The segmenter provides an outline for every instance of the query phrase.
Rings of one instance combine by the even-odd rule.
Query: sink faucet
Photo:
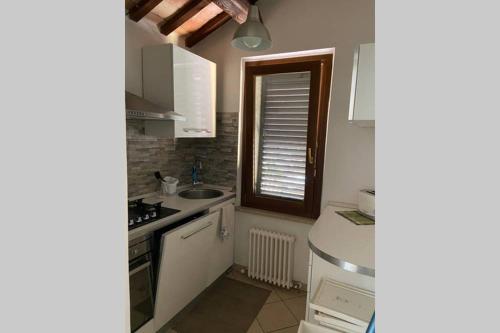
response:
[[[192,183],[193,187],[197,185],[201,185],[203,184],[201,180],[200,179],[200,172],[202,169],[202,162],[199,160],[195,160],[195,161],[192,167]]]

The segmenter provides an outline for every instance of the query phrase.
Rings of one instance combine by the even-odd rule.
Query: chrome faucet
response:
[[[193,187],[197,185],[201,185],[203,184],[201,180],[200,179],[200,172],[202,169],[202,163],[201,161],[196,159],[192,167],[192,183]]]

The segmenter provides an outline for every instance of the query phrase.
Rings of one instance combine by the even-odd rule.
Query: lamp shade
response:
[[[252,5],[250,8],[247,19],[244,23],[239,26],[234,35],[231,43],[233,47],[245,50],[255,51],[267,49],[271,46],[271,40],[269,32],[262,22],[260,17],[259,10],[257,6]]]

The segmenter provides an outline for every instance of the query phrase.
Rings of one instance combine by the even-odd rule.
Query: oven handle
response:
[[[212,224],[212,222],[209,222],[208,224],[200,228],[185,235],[183,235],[180,237],[184,240],[203,230],[211,226]]]
[[[137,267],[130,271],[129,272],[129,276],[131,276],[142,270],[143,270],[151,266],[151,262],[149,261]]]

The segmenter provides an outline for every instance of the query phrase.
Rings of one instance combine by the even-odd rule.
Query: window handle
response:
[[[308,150],[308,160],[309,164],[313,164],[314,163],[314,159],[312,155],[312,148],[309,147]]]

